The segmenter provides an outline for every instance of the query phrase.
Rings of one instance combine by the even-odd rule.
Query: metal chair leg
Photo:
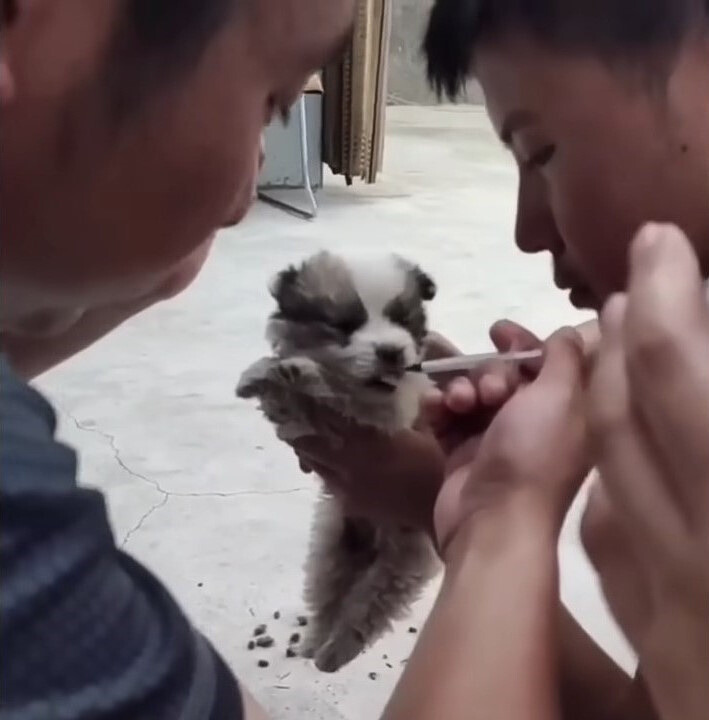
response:
[[[307,128],[305,101],[305,94],[302,93],[297,103],[298,107],[300,138],[301,162],[303,184],[310,203],[311,209],[310,211],[303,210],[290,204],[272,197],[260,191],[258,193],[258,198],[263,201],[306,219],[314,219],[317,214],[318,208],[311,182],[308,161],[308,151]]]

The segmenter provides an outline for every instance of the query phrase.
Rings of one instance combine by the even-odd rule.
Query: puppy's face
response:
[[[436,291],[433,281],[416,266],[398,257],[389,255],[367,259],[347,260],[326,252],[322,252],[305,261],[300,267],[291,267],[278,274],[271,286],[271,291],[279,306],[269,324],[269,338],[280,355],[305,354],[334,373],[351,378],[373,391],[385,393],[394,391],[405,374],[405,369],[419,361],[423,339],[427,330],[424,302],[432,299]]]

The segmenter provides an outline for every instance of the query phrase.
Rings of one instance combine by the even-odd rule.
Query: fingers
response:
[[[583,384],[584,362],[584,352],[581,337],[571,328],[563,328],[551,336],[545,345],[543,363],[536,384],[551,385],[568,388],[573,391],[580,391]]]
[[[538,337],[522,326],[510,320],[502,320],[494,323],[490,330],[490,336],[496,348],[501,352],[505,352],[537,349],[542,347],[543,343]],[[533,380],[539,371],[541,365],[540,361],[529,361],[522,363],[504,363],[505,370],[509,385],[516,388],[523,378],[527,380]]]
[[[634,403],[648,429],[650,438],[666,465],[675,490],[690,508],[708,500],[706,474],[709,467],[709,443],[707,439],[709,424],[709,314],[706,295],[695,254],[687,238],[676,227],[651,225],[643,229],[633,244],[631,252],[631,270],[625,328],[629,380]]]
[[[651,590],[644,568],[644,558],[637,551],[625,523],[621,523],[614,509],[601,478],[597,478],[591,488],[581,522],[581,537],[584,548],[599,576],[605,597],[616,620],[637,650],[639,638],[644,635],[647,623],[651,616]]]
[[[625,317],[626,301],[624,296],[616,296],[607,303],[601,318],[602,337],[588,392],[588,414],[591,433],[597,454],[597,464],[610,497],[622,515],[628,519],[629,530],[637,544],[651,547],[656,554],[664,552],[661,538],[676,536],[678,523],[662,481],[632,411],[627,379],[623,341],[623,325]]]
[[[466,377],[458,377],[451,382],[443,396],[446,407],[450,412],[458,414],[465,414],[473,411],[478,403],[479,398],[474,384]]]
[[[446,338],[438,333],[430,332],[424,340],[423,357],[424,360],[430,360],[451,357],[462,354],[460,350]]]
[[[583,342],[585,353],[587,357],[593,356],[597,351],[600,340],[600,333],[599,324],[597,319],[593,319],[575,327],[576,332],[581,336]]]
[[[482,432],[487,428],[496,410],[506,403],[523,382],[519,364],[491,361],[467,376],[456,376],[443,385],[443,390],[432,391],[422,401],[422,414],[435,433],[440,444],[447,452],[456,447],[473,432]],[[515,348],[523,349],[540,347],[541,343],[533,334],[515,323],[503,320],[492,326],[490,334],[498,349],[505,351]],[[458,351],[442,337],[434,335],[428,339],[429,353],[442,353],[446,356]]]
[[[501,352],[506,352],[516,350],[531,350],[541,347],[542,341],[530,331],[515,322],[506,319],[496,322],[490,329],[490,337],[497,349]]]

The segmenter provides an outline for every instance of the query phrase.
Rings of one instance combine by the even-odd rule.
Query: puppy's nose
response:
[[[384,344],[376,347],[376,354],[379,360],[384,364],[390,367],[397,367],[403,364],[403,348],[393,345]]]

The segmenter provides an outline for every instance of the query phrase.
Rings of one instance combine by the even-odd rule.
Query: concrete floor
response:
[[[253,406],[235,400],[233,390],[240,371],[267,348],[261,336],[271,304],[265,285],[272,272],[318,248],[389,248],[416,260],[438,280],[439,294],[432,307],[432,326],[470,352],[487,349],[486,329],[496,318],[511,317],[542,333],[583,319],[552,286],[547,258],[520,255],[512,242],[516,172],[477,108],[394,108],[389,113],[385,169],[377,185],[346,188],[340,178],[330,178],[320,195],[321,215],[309,223],[259,203],[241,227],[223,232],[201,277],[182,297],[144,313],[89,350],[42,378],[39,383],[60,410],[60,434],[81,452],[81,482],[99,487],[106,493],[117,542],[155,571],[273,716],[283,718],[373,718],[379,713],[416,638],[407,628],[422,623],[435,591],[432,587],[411,619],[336,676],[321,675],[305,660],[284,658],[285,643],[300,612],[301,570],[316,482],[300,474],[291,452],[279,443]],[[577,507],[562,539],[563,595],[587,627],[625,665],[631,656],[605,612],[592,575],[577,544]],[[267,621],[278,646],[270,651],[248,652],[245,647],[255,624]],[[270,660],[269,668],[256,668],[260,656]]]

